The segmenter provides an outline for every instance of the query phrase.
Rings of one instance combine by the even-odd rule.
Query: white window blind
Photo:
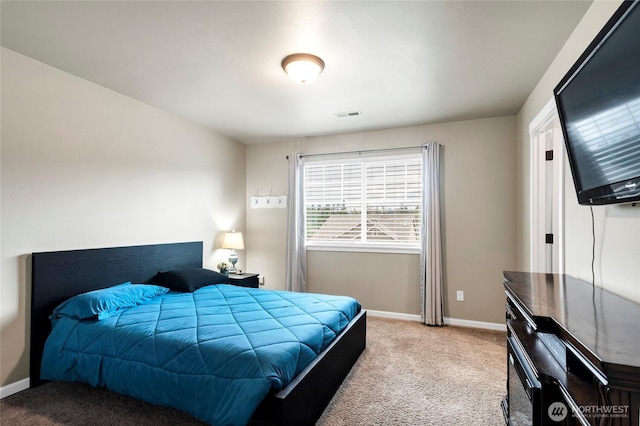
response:
[[[309,162],[305,163],[305,192],[306,236],[307,246],[358,247],[366,247],[419,248],[422,189],[422,161],[420,155],[393,156],[362,159]]]

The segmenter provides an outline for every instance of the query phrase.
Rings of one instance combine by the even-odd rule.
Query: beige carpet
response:
[[[500,408],[500,400],[505,395],[506,369],[505,333],[457,327],[428,327],[418,323],[369,317],[367,331],[367,348],[360,358],[320,419],[318,424],[323,426],[356,425],[504,425]],[[104,425],[203,425],[192,417],[172,409],[158,407],[104,390],[77,384],[50,383],[0,400],[0,424],[21,426]]]
[[[458,327],[428,327],[419,323],[368,317],[367,348],[325,411],[318,424],[327,426],[356,425],[504,425],[500,402],[506,392],[506,333]]]

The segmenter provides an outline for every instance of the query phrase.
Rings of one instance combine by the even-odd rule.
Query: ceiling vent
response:
[[[345,112],[335,113],[335,114],[338,118],[349,117],[361,116],[363,114],[359,111],[348,111],[350,112]]]

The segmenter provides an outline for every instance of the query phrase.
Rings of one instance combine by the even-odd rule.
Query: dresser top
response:
[[[547,330],[559,334],[581,351],[604,371],[610,370],[638,373],[640,368],[640,305],[568,275],[504,271],[504,283],[506,291],[540,328],[552,327],[556,330]]]

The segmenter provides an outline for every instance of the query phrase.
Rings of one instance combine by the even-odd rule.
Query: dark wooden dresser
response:
[[[507,298],[506,309],[508,364],[507,394],[502,405],[507,423],[513,425],[626,425],[638,426],[640,422],[640,305],[567,275],[514,272],[504,272],[504,285]]]

